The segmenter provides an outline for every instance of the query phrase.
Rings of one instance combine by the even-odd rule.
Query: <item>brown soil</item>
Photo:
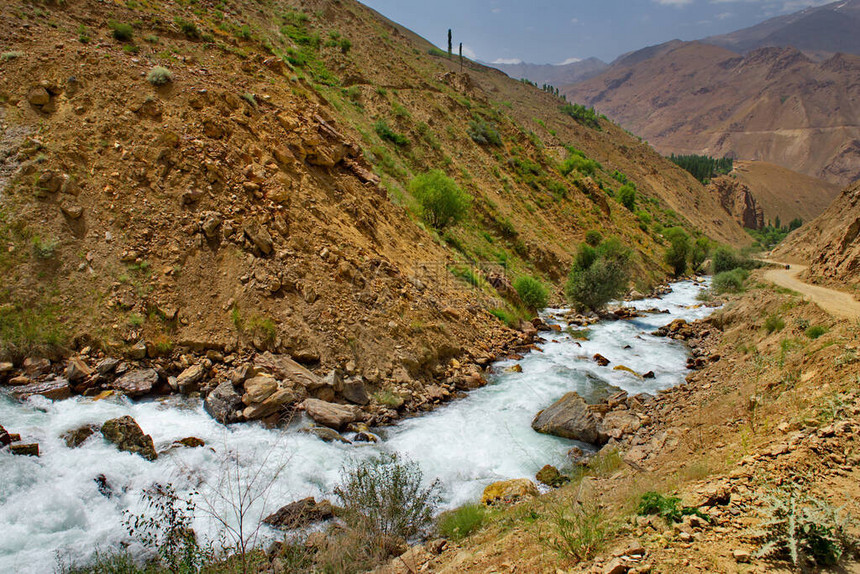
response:
[[[860,319],[860,303],[850,294],[845,292],[814,285],[804,282],[799,278],[808,271],[806,266],[796,264],[791,265],[790,269],[785,269],[783,263],[768,261],[777,264],[780,268],[767,270],[764,274],[764,278],[780,286],[796,291],[834,317],[850,320]]]
[[[860,133],[856,77],[860,71],[860,56],[837,54],[822,62],[812,61],[794,48],[760,48],[743,56],[726,49],[697,42],[670,42],[621,59],[601,75],[563,89],[569,99],[593,106],[633,132],[641,135],[663,153],[696,154],[764,161],[837,184],[846,185],[860,177]]]
[[[489,312],[498,309],[525,316],[505,280],[490,285],[494,269],[502,267],[510,279],[532,273],[553,287],[555,302],[576,246],[588,229],[597,228],[636,247],[636,282],[643,291],[666,275],[661,238],[607,195],[621,185],[609,176],[617,169],[638,185],[641,207],[664,225],[697,226],[715,239],[739,245],[749,240],[693,179],[617,127],[603,121],[598,132],[560,113],[557,98],[470,62],[462,75],[456,62],[428,54],[430,44],[355,2],[284,2],[260,12],[237,0],[216,11],[207,5],[193,11],[174,3],[130,3],[135,8],[81,0],[36,6],[15,0],[0,13],[0,44],[16,53],[0,62],[3,165],[2,213],[0,266],[6,278],[0,296],[3,325],[32,324],[23,350],[4,348],[17,359],[63,338],[69,347],[97,346],[115,354],[144,339],[153,355],[173,355],[178,351],[242,353],[265,349],[286,353],[321,372],[355,361],[355,372],[382,386],[402,367],[419,383],[443,375],[452,355],[483,364],[498,351],[498,344],[518,337]],[[471,215],[464,224],[439,234],[421,223],[407,184],[414,174],[441,166],[473,196]],[[564,145],[573,145],[603,165],[592,177],[562,178],[556,166],[568,153]],[[473,117],[494,125],[503,137],[501,146],[479,146],[466,134]],[[374,126],[379,119],[409,139],[405,147],[378,138]],[[145,79],[156,64],[169,68],[174,81],[159,87]],[[112,37],[110,22],[132,23],[133,39],[125,42]],[[474,269],[478,289],[451,273],[453,265]]]

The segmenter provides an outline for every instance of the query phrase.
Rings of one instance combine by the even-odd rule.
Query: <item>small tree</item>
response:
[[[417,176],[409,183],[409,190],[421,207],[423,219],[434,228],[439,229],[458,222],[464,218],[468,210],[471,198],[468,194],[461,190],[455,181],[447,176],[440,170],[433,170]]]
[[[595,248],[585,243],[581,244],[569,276],[566,287],[566,294],[571,303],[578,309],[598,310],[625,292],[629,278],[628,266],[631,258],[631,251],[616,238],[610,238]]]
[[[665,235],[669,241],[670,245],[665,254],[665,262],[671,266],[676,277],[683,275],[687,269],[687,264],[691,248],[690,238],[684,230],[679,227],[673,227],[666,231]]]
[[[462,74],[463,68],[463,45],[461,42],[459,45],[459,55],[460,71]]]
[[[599,245],[603,241],[603,237],[599,230],[589,230],[585,236],[585,243],[591,247],[595,247]]]
[[[547,306],[548,298],[548,293],[546,287],[538,280],[530,276],[522,276],[517,279],[513,285],[523,303],[531,309],[538,311],[542,310]]]
[[[624,184],[619,190],[617,194],[618,201],[626,208],[630,211],[634,211],[636,203],[636,190],[631,184]]]
[[[707,237],[702,236],[696,240],[691,252],[691,266],[695,272],[700,268],[707,258],[710,250],[710,242]]]
[[[351,468],[343,467],[341,474],[341,482],[334,488],[334,493],[340,500],[343,508],[342,517],[347,526],[360,532],[407,539],[417,534],[432,524],[433,513],[439,501],[438,493],[439,483],[435,481],[423,488],[423,475],[417,463],[403,459],[395,453],[385,454],[363,461]]]
[[[453,50],[452,35],[452,30],[448,28],[448,54],[449,60],[451,59]]]

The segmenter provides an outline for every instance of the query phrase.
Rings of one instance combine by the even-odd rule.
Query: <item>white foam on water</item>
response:
[[[385,440],[375,445],[332,444],[296,431],[308,422],[302,418],[286,430],[267,429],[257,424],[240,424],[225,428],[206,414],[201,402],[177,397],[139,402],[118,398],[95,401],[79,397],[54,403],[38,396],[23,404],[0,396],[0,420],[7,429],[40,446],[40,458],[20,457],[0,451],[0,562],[0,572],[40,573],[53,571],[58,551],[68,562],[84,563],[96,549],[107,550],[130,539],[123,525],[123,511],[142,512],[141,491],[155,483],[171,483],[182,496],[197,492],[198,509],[205,507],[207,498],[217,512],[225,516],[231,507],[212,494],[230,468],[267,484],[276,476],[265,501],[255,505],[248,514],[255,525],[262,515],[298,498],[329,496],[343,466],[384,451],[396,451],[419,463],[427,480],[440,479],[444,508],[478,499],[484,486],[496,480],[533,476],[545,463],[561,465],[572,441],[536,433],[529,427],[534,415],[570,390],[586,394],[610,384],[628,391],[653,393],[683,381],[687,352],[682,343],[648,334],[678,317],[690,320],[705,317],[713,310],[696,305],[695,296],[702,286],[682,281],[666,297],[632,303],[637,309],[664,308],[671,312],[590,326],[590,340],[575,342],[567,333],[544,333],[543,352],[532,352],[520,361],[522,373],[505,372],[515,361],[498,362],[487,386],[435,411],[379,431]],[[117,450],[96,434],[77,449],[68,449],[59,435],[69,430],[130,414],[163,452],[176,440],[193,435],[206,441],[206,448],[168,450],[154,462]],[[219,525],[200,509],[194,527],[211,538],[217,536]],[[611,368],[621,363],[639,373],[654,371],[656,378],[644,380]],[[109,498],[100,493],[94,478],[103,473],[115,494]],[[609,367],[598,367],[590,358],[597,352],[612,361]],[[560,310],[547,310],[548,322]]]

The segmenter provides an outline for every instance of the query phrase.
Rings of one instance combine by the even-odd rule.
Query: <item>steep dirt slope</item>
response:
[[[805,280],[846,287],[856,295],[860,286],[860,184],[855,184],[842,192],[825,212],[811,222],[792,233],[773,251],[772,259],[787,260],[791,258],[809,263],[809,268],[804,274]]]
[[[487,68],[471,64],[461,74],[457,63],[429,53],[430,44],[354,2],[277,2],[263,8],[240,1],[184,7],[174,3],[119,4],[74,0],[57,5],[13,1],[0,15],[4,167],[11,183],[2,190],[2,324],[5,349],[20,359],[26,352],[92,344],[119,352],[145,340],[150,358],[183,349],[233,351],[271,349],[318,368],[345,366],[372,383],[440,377],[450,356],[486,363],[499,342],[516,339],[490,311],[514,324],[524,315],[508,281],[530,273],[555,286],[556,301],[577,243],[593,227],[618,236],[637,249],[637,281],[643,289],[665,275],[661,235],[613,200],[616,169],[639,186],[640,206],[662,225],[697,226],[717,240],[740,245],[747,238],[691,177],[615,126],[585,127],[559,112],[559,100]],[[442,168],[474,197],[464,224],[438,232],[423,224],[407,185],[414,174]],[[571,145],[602,164],[593,174],[561,175],[557,165],[569,155]],[[170,69],[173,81],[155,87],[146,78],[156,64]],[[500,134],[498,143],[477,144],[468,129]]]
[[[755,161],[739,161],[734,163],[734,169],[731,175],[744,184],[748,186],[758,205],[762,208],[765,221],[775,221],[778,216],[784,225],[797,217],[808,223],[823,212],[841,192],[840,186],[815,178],[804,175],[771,163]]]
[[[663,153],[698,153],[721,157],[728,155],[745,160],[762,160],[845,186],[860,175],[860,115],[857,78],[860,73],[860,57],[838,54],[820,63],[811,60],[794,48],[760,48],[742,57],[726,49],[697,42],[675,43],[651,49],[641,57],[632,55],[618,61],[604,74],[564,89],[569,99],[593,106],[633,132],[641,135]]]

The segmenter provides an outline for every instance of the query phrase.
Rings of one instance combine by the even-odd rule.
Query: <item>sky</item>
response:
[[[487,62],[561,63],[594,56],[608,62],[627,52],[674,39],[693,40],[746,28],[769,18],[797,11],[806,7],[826,4],[833,0],[359,0],[392,20],[414,31],[443,49],[447,49],[447,29],[453,29],[455,51],[462,41],[465,56]]]

